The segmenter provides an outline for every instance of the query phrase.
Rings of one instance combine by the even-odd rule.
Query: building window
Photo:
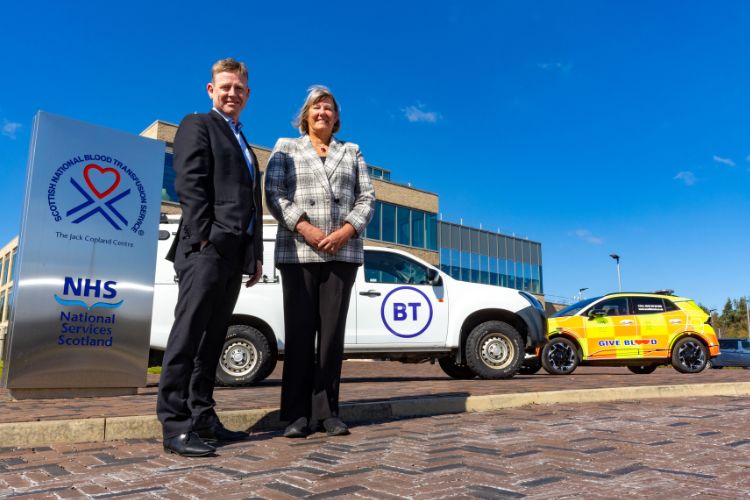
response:
[[[380,179],[387,181],[390,181],[390,172],[386,170],[377,167],[367,166],[368,172],[371,178]]]
[[[5,313],[5,300],[6,295],[5,291],[1,292],[0,293],[0,322],[2,322],[6,320]]]
[[[382,241],[391,242],[396,243],[396,206],[382,202],[382,214],[381,218],[382,222],[381,233],[381,237]]]
[[[425,248],[425,213],[418,210],[411,210],[411,245],[418,248]]]
[[[400,244],[417,248],[426,248],[434,251],[438,251],[438,242],[437,214],[430,213],[419,210],[380,201],[376,201],[373,219],[369,225],[365,236],[370,239]]]
[[[398,243],[407,246],[411,244],[411,233],[410,228],[411,218],[410,209],[405,207],[399,206],[397,209]]]
[[[4,285],[11,280],[11,275],[9,272],[9,267],[11,259],[11,255],[7,255],[3,260],[2,267],[2,284]]]

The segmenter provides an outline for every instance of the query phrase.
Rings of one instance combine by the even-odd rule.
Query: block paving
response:
[[[283,439],[278,431],[254,433],[249,440],[221,447],[217,456],[191,459],[163,453],[159,440],[145,440],[52,446],[29,449],[0,449],[0,498],[59,498],[336,498],[611,498],[623,495],[639,498],[662,496],[673,498],[704,496],[727,498],[746,496],[750,488],[750,429],[750,398],[713,397],[678,400],[670,399],[572,405],[536,406],[500,411],[356,423],[349,437],[329,437],[319,433],[302,440]]]

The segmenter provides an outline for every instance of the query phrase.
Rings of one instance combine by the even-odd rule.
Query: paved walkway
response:
[[[391,419],[355,425],[351,436],[331,438],[318,434],[304,440],[287,440],[276,432],[255,433],[248,441],[220,448],[218,457],[193,459],[163,454],[158,440],[147,440],[38,447],[34,449],[0,449],[0,497],[24,496],[36,498],[266,498],[270,499],[340,497],[381,498],[585,498],[650,497],[682,498],[697,496],[736,498],[750,492],[750,427],[750,401],[746,398],[717,397],[548,406],[399,420]],[[584,384],[621,375],[621,380],[643,380],[614,369],[592,374],[582,371],[580,376],[552,380],[545,376],[525,378],[509,383],[491,383],[493,393],[504,384],[519,388],[528,384]],[[415,374],[404,381],[421,386],[444,383],[441,378],[425,382]],[[708,373],[698,378],[733,377],[738,373]],[[350,399],[360,383],[372,382],[347,383]],[[677,377],[660,368],[655,377]],[[475,382],[470,387],[482,387],[486,384]],[[346,370],[370,370],[350,366]],[[242,391],[223,391],[233,395]]]
[[[733,369],[709,370],[693,375],[681,374],[668,367],[660,368],[650,375],[636,375],[623,368],[602,368],[580,367],[571,376],[552,376],[541,370],[538,375],[526,376],[519,375],[509,380],[454,380],[446,376],[438,365],[422,364],[404,364],[396,362],[370,362],[348,361],[344,363],[341,391],[341,403],[353,403],[418,398],[426,396],[477,396],[495,394],[508,394],[569,389],[612,388],[651,385],[669,385],[750,382],[750,371]],[[102,398],[83,398],[59,400],[34,400],[12,401],[5,390],[0,389],[0,423],[145,415],[154,415],[158,375],[150,375],[148,386],[139,390],[139,395]],[[218,410],[242,410],[278,407],[280,399],[281,362],[272,375],[258,386],[239,388],[217,388],[215,395]]]

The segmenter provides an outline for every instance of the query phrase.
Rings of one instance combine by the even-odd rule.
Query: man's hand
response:
[[[261,261],[257,260],[256,263],[256,267],[255,272],[245,284],[245,287],[249,288],[256,284],[262,276],[262,265]]]
[[[352,225],[346,222],[341,228],[331,233],[320,241],[317,247],[320,250],[332,254],[336,254],[342,246],[344,246],[349,239],[356,235],[356,231]]]
[[[323,231],[306,220],[302,219],[296,224],[295,230],[302,235],[308,245],[312,246],[314,248],[318,248],[319,243],[326,237]]]

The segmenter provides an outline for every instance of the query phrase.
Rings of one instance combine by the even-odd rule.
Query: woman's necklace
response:
[[[327,152],[329,148],[329,145],[322,142],[312,141],[314,146],[320,153],[320,155],[324,155],[323,156],[327,155]]]

